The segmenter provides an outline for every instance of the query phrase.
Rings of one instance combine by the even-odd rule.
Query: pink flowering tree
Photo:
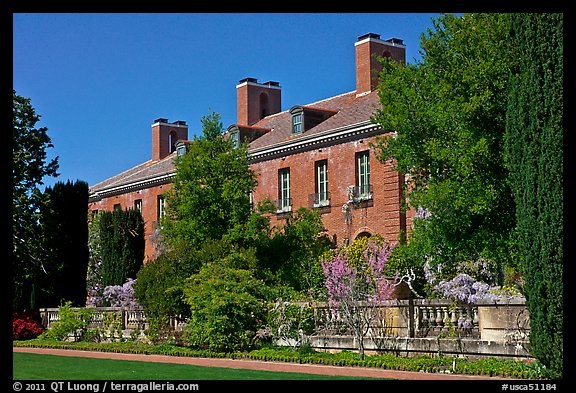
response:
[[[386,264],[393,247],[385,243],[379,245],[375,242],[369,242],[367,248],[364,252],[364,257],[359,266],[353,266],[349,263],[347,254],[343,252],[337,252],[332,259],[322,260],[322,264],[328,296],[328,303],[333,313],[339,313],[342,320],[355,336],[357,342],[360,359],[364,359],[364,341],[374,320],[380,318],[385,317],[385,307],[400,279],[398,273],[391,279],[384,277]]]

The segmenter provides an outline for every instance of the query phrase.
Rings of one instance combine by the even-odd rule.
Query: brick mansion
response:
[[[377,34],[369,33],[359,37],[354,44],[356,63],[356,90],[311,103],[292,106],[289,110],[282,110],[281,87],[278,82],[269,81],[262,83],[254,78],[241,79],[237,85],[237,124],[228,125],[226,132],[236,141],[248,142],[250,164],[257,177],[258,184],[252,193],[253,204],[268,198],[276,202],[276,213],[272,218],[271,225],[280,225],[290,212],[302,207],[318,209],[328,234],[337,245],[347,244],[358,237],[380,234],[390,241],[395,241],[410,228],[413,213],[402,210],[405,181],[403,175],[394,170],[392,164],[379,161],[369,144],[378,136],[387,134],[379,124],[373,123],[371,118],[379,108],[377,71],[381,68],[377,57],[390,57],[405,65],[406,49],[401,39],[393,38],[384,40]],[[186,150],[183,141],[188,141],[188,127],[185,121],[170,121],[164,118],[156,118],[151,125],[152,145],[151,159],[90,187],[89,210],[93,213],[118,209],[135,208],[141,212],[145,223],[145,260],[155,259],[151,235],[165,211],[164,193],[171,187],[171,180],[175,173],[174,158]]]

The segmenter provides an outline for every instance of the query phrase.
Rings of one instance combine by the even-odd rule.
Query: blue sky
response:
[[[92,185],[151,158],[151,125],[154,119],[183,120],[189,124],[189,136],[201,132],[200,119],[212,111],[220,114],[225,128],[236,122],[236,86],[239,80],[248,77],[257,78],[259,82],[278,81],[282,89],[282,110],[355,90],[354,43],[359,36],[369,32],[380,34],[382,39],[401,38],[407,47],[407,62],[413,63],[420,58],[420,36],[440,14],[404,13],[312,13],[306,14],[266,13],[142,13],[15,13],[13,17],[13,86],[17,94],[29,98],[41,118],[38,127],[46,126],[55,147],[47,150],[49,157],[59,156],[59,178],[45,178],[45,186],[60,181],[81,179]]]

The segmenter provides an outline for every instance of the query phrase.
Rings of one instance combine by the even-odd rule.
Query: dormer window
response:
[[[185,155],[186,151],[186,145],[182,144],[182,145],[177,146],[177,156],[181,156]]]
[[[176,153],[178,157],[185,155],[187,151],[187,143],[189,143],[189,141],[188,141],[178,140],[175,145]]]
[[[292,116],[292,132],[296,134],[297,133],[301,133],[302,131],[302,113],[297,113]]]
[[[332,116],[338,111],[308,106],[296,106],[291,108],[289,112],[292,116],[292,133],[297,134],[305,132],[321,123]]]
[[[246,126],[234,124],[234,125],[229,126],[225,134],[227,140],[231,140],[233,148],[238,148],[241,143],[244,144],[249,143],[260,137],[271,130],[267,128],[256,127],[252,126]]]

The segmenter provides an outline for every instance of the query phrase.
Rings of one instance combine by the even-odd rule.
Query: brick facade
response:
[[[290,168],[290,193],[293,211],[301,207],[317,209],[321,212],[323,222],[330,236],[338,244],[345,244],[362,234],[380,234],[390,241],[398,240],[399,231],[406,231],[405,215],[401,210],[403,178],[399,173],[393,170],[390,164],[381,164],[368,144],[374,141],[374,136],[356,140],[343,142],[295,154],[291,154],[279,159],[267,160],[252,164],[252,168],[258,176],[258,184],[253,194],[254,201],[260,201],[267,197],[273,200],[278,200],[278,171],[283,168]],[[348,187],[356,185],[356,153],[368,151],[370,159],[372,193],[370,198],[356,202],[350,201]],[[310,194],[316,194],[316,182],[315,163],[326,159],[328,172],[329,205],[315,207]],[[272,220],[272,225],[281,225],[286,214],[278,213]]]
[[[389,241],[395,241],[410,228],[412,213],[402,211],[404,179],[390,164],[378,161],[370,145],[376,137],[387,133],[377,124],[372,123],[371,116],[380,107],[374,70],[380,68],[376,57],[387,56],[405,64],[405,47],[399,39],[381,40],[379,35],[370,33],[359,37],[355,45],[357,90],[310,104],[294,106],[289,110],[281,111],[281,88],[278,82],[258,83],[256,78],[245,78],[237,84],[237,124],[228,126],[227,135],[248,143],[252,170],[256,171],[258,184],[252,194],[254,204],[265,199],[280,200],[289,183],[290,210],[294,211],[300,207],[318,209],[330,237],[339,245],[345,244],[359,236],[381,234]],[[181,121],[170,123],[165,119],[156,119],[152,126],[152,159],[90,188],[89,210],[110,211],[118,204],[121,208],[134,208],[136,201],[140,200],[146,235],[146,260],[154,259],[155,253],[152,235],[160,214],[158,198],[171,187],[170,179],[174,174],[175,141],[188,139],[186,123]],[[282,225],[289,207],[285,206],[272,219],[272,225]],[[289,169],[289,181],[285,178],[280,186],[280,171]],[[319,182],[329,194],[319,193]],[[317,204],[318,195],[329,196]],[[366,183],[369,162],[369,193]],[[353,194],[360,189],[367,191],[360,195]],[[325,170],[319,173],[318,164]]]

